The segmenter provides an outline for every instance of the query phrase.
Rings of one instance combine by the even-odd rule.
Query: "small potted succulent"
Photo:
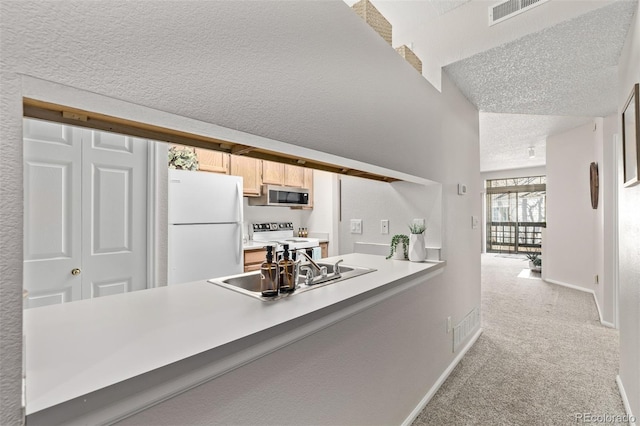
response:
[[[170,169],[178,169],[189,170],[193,171],[198,170],[199,165],[198,163],[197,154],[191,149],[187,147],[180,147],[172,146],[168,152],[168,164]]]
[[[392,258],[398,260],[403,260],[408,258],[409,236],[402,234],[398,234],[393,236],[391,241],[390,248],[390,254],[385,258],[388,259]]]
[[[527,253],[526,256],[529,260],[529,269],[532,271],[537,272],[541,272],[542,259],[540,258],[540,254],[538,253]]]

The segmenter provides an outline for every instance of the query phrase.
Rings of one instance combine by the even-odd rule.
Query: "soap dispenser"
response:
[[[290,293],[296,290],[296,286],[294,274],[294,262],[290,259],[289,248],[289,244],[283,244],[283,248],[284,250],[282,259],[278,263],[278,271],[280,288],[280,292],[286,293]]]
[[[261,286],[261,294],[265,297],[273,297],[278,295],[279,288],[278,277],[278,265],[273,260],[273,246],[267,246],[266,260],[262,263],[260,272]]]

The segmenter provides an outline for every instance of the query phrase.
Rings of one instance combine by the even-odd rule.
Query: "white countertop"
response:
[[[260,242],[258,242],[251,240],[243,244],[243,250],[247,251],[248,250],[253,250],[262,249],[268,245],[268,243]]]
[[[428,273],[442,267],[445,263],[415,263],[406,261],[386,260],[380,255],[350,254],[326,259],[330,261],[344,258],[344,263],[378,269],[373,272],[285,298],[274,302],[266,302],[202,281],[26,310],[24,314],[24,324],[26,339],[27,414],[33,413],[198,354],[268,329],[405,278]]]

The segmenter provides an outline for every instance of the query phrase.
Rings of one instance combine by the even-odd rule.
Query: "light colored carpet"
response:
[[[618,331],[601,326],[592,295],[530,278],[517,278],[527,263],[521,259],[500,257],[488,254],[482,256],[482,325],[484,332],[415,421],[414,425],[556,425],[582,424],[576,418],[577,413],[624,415],[625,411],[615,381],[619,363]]]

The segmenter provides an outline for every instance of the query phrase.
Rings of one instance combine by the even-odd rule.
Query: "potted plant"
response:
[[[529,260],[529,269],[532,271],[537,272],[541,272],[541,268],[542,260],[539,253],[527,253],[526,256]]]
[[[168,164],[170,169],[178,169],[189,170],[193,171],[198,169],[199,164],[198,163],[197,154],[191,149],[187,147],[180,147],[172,146],[168,152]]]
[[[390,248],[390,254],[385,258],[388,259],[392,258],[394,259],[401,260],[408,259],[409,236],[402,234],[398,234],[393,236],[391,241]],[[403,248],[399,249],[398,245],[401,245]]]
[[[409,226],[410,231],[409,256],[409,260],[415,262],[420,262],[426,260],[426,251],[424,233],[426,229],[425,225],[415,223]]]

